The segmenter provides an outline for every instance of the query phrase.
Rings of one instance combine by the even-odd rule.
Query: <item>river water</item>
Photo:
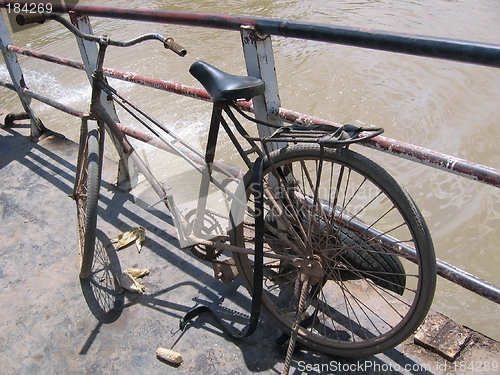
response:
[[[425,58],[413,57],[323,43],[274,37],[273,43],[282,107],[338,122],[385,127],[387,136],[493,167],[500,167],[500,70]],[[205,12],[280,18],[493,43],[500,43],[500,3],[496,0],[424,0],[418,1],[376,0],[341,1],[319,0],[204,0],[171,2],[164,0],[115,0],[113,6]],[[381,153],[357,148],[384,166],[411,194],[424,214],[432,234],[437,257],[495,284],[500,286],[500,192],[495,188]],[[92,18],[94,32],[125,39],[143,32],[160,32],[173,37],[188,48],[188,56],[182,59],[150,43],[126,51],[110,50],[105,66],[196,86],[200,85],[188,74],[188,68],[194,60],[202,59],[234,74],[245,74],[245,68],[239,33],[209,29],[127,22]],[[210,105],[122,82],[115,82],[116,87],[127,93],[160,120],[195,142],[206,134]],[[433,308],[500,341],[499,306],[440,278]],[[77,109],[86,110],[90,91],[85,76],[82,72],[21,57],[20,59],[28,86]],[[49,23],[44,26],[13,34],[14,44],[75,59],[80,57],[73,38],[57,24]],[[78,120],[34,101],[33,107],[46,126],[76,141],[78,132]],[[2,87],[1,106],[12,110],[20,109],[16,95]],[[7,79],[8,75],[2,59],[0,78]],[[82,4],[99,4],[103,1],[82,0]],[[229,156],[234,152],[228,148],[222,152]],[[161,165],[164,159],[153,160]]]

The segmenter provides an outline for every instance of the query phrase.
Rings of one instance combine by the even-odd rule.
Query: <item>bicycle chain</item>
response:
[[[210,246],[208,250],[207,247],[203,245],[195,245],[189,248],[192,253],[197,257],[202,260],[214,263],[224,263],[224,261],[220,261],[216,260],[222,255],[223,250],[221,249],[214,251],[218,247],[214,247]],[[229,217],[220,213],[207,208],[205,212],[211,215],[213,220],[218,223],[219,223],[216,217],[224,219],[229,220]],[[255,226],[254,223],[246,222],[246,221],[242,224],[250,226]],[[267,266],[271,268],[273,266]]]
[[[210,250],[207,250],[207,247],[203,245],[194,245],[189,248],[190,250],[197,258],[213,263],[223,264],[225,260],[216,260],[222,255],[223,251],[221,248],[214,252],[215,247],[209,246]],[[213,210],[208,209],[204,212],[211,214],[213,219],[216,221],[215,217],[223,218],[224,220],[229,218]],[[269,264],[268,265],[264,264],[263,267],[266,268],[280,268],[280,266]],[[251,227],[255,227],[255,223],[251,222],[244,221],[243,224]],[[252,238],[245,238],[245,241],[250,240]]]
[[[197,257],[202,260],[214,263],[220,263],[222,262],[216,260],[222,255],[223,250],[212,246],[198,245],[194,245],[189,248],[192,253]]]

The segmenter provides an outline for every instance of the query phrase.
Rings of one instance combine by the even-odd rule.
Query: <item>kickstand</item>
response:
[[[309,275],[300,274],[299,277],[302,282],[302,286],[301,290],[299,303],[296,316],[295,321],[293,325],[290,337],[287,352],[285,359],[285,364],[283,369],[280,375],[288,375],[290,368],[299,328],[302,321],[303,312],[305,305],[308,289],[309,279]]]

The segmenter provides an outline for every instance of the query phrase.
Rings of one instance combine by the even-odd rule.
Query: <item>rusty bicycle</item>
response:
[[[129,47],[147,40],[158,40],[167,48],[183,56],[187,51],[171,39],[158,34],[147,34],[125,42],[83,33],[59,15],[44,14],[20,19],[21,23],[43,22],[46,18],[58,21],[79,37],[97,43],[100,50],[92,81],[92,96],[89,114],[82,119],[76,177],[73,194],[77,207],[78,235],[81,258],[80,278],[88,278],[92,271],[98,214],[98,205],[105,130],[117,141],[115,145],[123,150],[140,175],[144,177],[173,218],[181,246],[218,267],[218,276],[222,278],[229,267],[236,268],[245,286],[253,297],[251,322],[244,336],[255,330],[260,308],[289,338],[315,350],[340,356],[354,357],[375,354],[392,348],[410,336],[426,316],[433,298],[436,281],[436,263],[431,237],[421,213],[411,198],[392,176],[370,159],[350,149],[350,145],[380,134],[384,129],[364,128],[347,125],[341,127],[295,124],[280,126],[257,120],[241,109],[238,104],[263,94],[266,84],[258,77],[231,75],[203,61],[196,61],[189,70],[210,95],[213,107],[205,153],[199,151],[110,86],[104,77],[103,64],[108,46]],[[173,153],[191,165],[201,176],[198,199],[187,205],[179,203],[170,187],[156,178],[103,105],[103,96],[121,106]],[[218,136],[223,131],[228,136],[242,161],[243,169],[226,164],[216,159]],[[272,129],[270,137],[251,136],[246,129],[255,123]],[[210,207],[213,190],[224,197],[222,207]]]

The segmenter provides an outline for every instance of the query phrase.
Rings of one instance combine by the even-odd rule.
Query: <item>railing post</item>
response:
[[[114,136],[110,131],[107,132],[113,143],[119,155],[118,172],[116,185],[122,190],[130,190],[131,186],[128,155],[124,151],[119,141]],[[89,81],[92,85],[92,76],[97,64],[98,49],[95,42],[87,41],[79,37],[76,37],[77,42]],[[93,34],[89,17],[78,15],[73,12],[70,12],[70,19],[74,26],[84,33],[89,34]],[[119,119],[115,109],[113,101],[109,99],[104,91],[101,96],[101,102],[108,113],[114,121],[119,122]]]
[[[0,47],[15,90],[18,95],[24,110],[30,121],[30,136],[33,138],[37,138],[47,130],[30,106],[31,102],[31,98],[24,94],[24,89],[27,89],[21,68],[15,53],[7,49],[7,46],[12,44],[10,36],[3,15],[0,15]]]
[[[266,121],[278,125],[282,125],[282,120],[273,113],[277,113],[281,105],[275,67],[271,36],[259,34],[253,26],[242,26],[240,30],[242,39],[244,56],[248,75],[260,78],[265,82],[265,90],[264,94],[254,98],[253,103],[255,117],[259,120]],[[259,137],[265,137],[271,135],[273,129],[263,126],[259,126]],[[273,146],[278,148],[278,145]]]

